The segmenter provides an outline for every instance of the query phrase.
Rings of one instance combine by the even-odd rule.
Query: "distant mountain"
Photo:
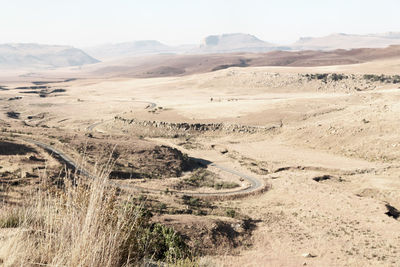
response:
[[[277,45],[261,40],[254,36],[249,34],[237,33],[230,34],[214,35],[207,36],[204,40],[202,45],[197,49],[192,52],[201,53],[220,53],[243,52],[266,52],[276,50],[288,50],[288,47],[281,47]]]
[[[103,59],[112,59],[142,55],[146,55],[166,53],[173,53],[177,52],[178,48],[171,47],[161,43],[155,40],[141,40],[143,41],[126,42],[124,43],[108,44],[86,48],[85,51],[90,55],[96,58]]]
[[[305,37],[301,38],[295,43],[291,47],[295,50],[328,50],[343,49],[366,48],[382,48],[387,47],[391,45],[396,45],[400,44],[400,32],[388,32],[390,33],[361,35],[340,33],[336,34],[332,34],[324,37]]]
[[[371,48],[384,48],[392,45],[396,45],[400,44],[400,32],[387,32],[389,33],[364,35],[348,34],[341,33],[329,35],[324,37],[306,37],[300,38],[295,44],[284,46],[264,41],[250,34],[239,33],[235,33],[216,35],[211,35],[204,38],[201,44],[193,45],[169,46],[154,40],[148,40],[123,43],[109,44],[86,48],[85,51],[90,55],[101,60],[114,60],[133,57],[168,54],[194,55],[209,54],[232,53],[262,53],[274,51],[289,51],[293,50],[297,51],[310,50],[326,51],[340,49]]]
[[[244,52],[266,52],[276,50],[289,50],[289,47],[278,46],[261,40],[254,36],[249,34],[233,33],[234,34],[211,35],[205,38],[201,45],[192,45],[170,46],[166,45],[154,40],[149,40],[129,42],[125,43],[109,44],[86,48],[84,49],[89,55],[102,60],[109,60],[113,59],[134,57],[146,55],[169,54],[200,54],[221,53]]]
[[[91,64],[99,62],[99,61],[91,57],[81,50],[73,47],[68,46],[46,45],[25,43],[23,44],[0,44],[0,67],[8,67],[6,68],[14,67],[18,68],[25,67],[42,67],[46,68],[51,67],[58,67],[79,66],[87,64]]]

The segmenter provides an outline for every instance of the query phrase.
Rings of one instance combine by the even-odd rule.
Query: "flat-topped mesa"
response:
[[[188,123],[186,122],[178,123],[159,121],[140,120],[134,119],[130,119],[124,118],[120,116],[116,116],[114,119],[130,125],[137,125],[147,127],[163,128],[167,130],[180,131],[192,131],[203,132],[212,131],[210,132],[221,131],[239,133],[253,133],[266,132],[280,127],[278,126],[251,126],[234,124],[216,123]]]

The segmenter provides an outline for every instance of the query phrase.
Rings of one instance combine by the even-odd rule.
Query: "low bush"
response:
[[[234,218],[236,215],[236,211],[233,209],[227,209],[226,211],[226,215],[229,217]]]

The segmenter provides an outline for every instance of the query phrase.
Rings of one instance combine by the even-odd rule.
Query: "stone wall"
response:
[[[266,132],[277,128],[281,126],[248,126],[235,124],[215,123],[210,123],[206,124],[200,123],[188,123],[184,122],[180,123],[176,123],[160,121],[155,121],[131,119],[124,118],[120,116],[116,116],[115,120],[121,121],[126,124],[133,125],[137,125],[145,127],[150,127],[161,128],[165,129],[169,131],[192,131],[203,132],[212,131],[210,132],[221,131],[239,133],[255,133]]]

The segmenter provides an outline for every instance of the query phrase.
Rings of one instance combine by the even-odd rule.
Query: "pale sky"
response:
[[[400,0],[233,0],[94,0],[0,0],[0,43],[25,42],[51,44],[65,44],[83,47],[98,44],[124,42],[139,40],[158,40],[168,45],[189,44],[198,44],[206,35],[226,33],[250,33],[265,41],[288,44],[303,36],[322,36],[338,32],[362,34],[392,31],[400,31]]]

